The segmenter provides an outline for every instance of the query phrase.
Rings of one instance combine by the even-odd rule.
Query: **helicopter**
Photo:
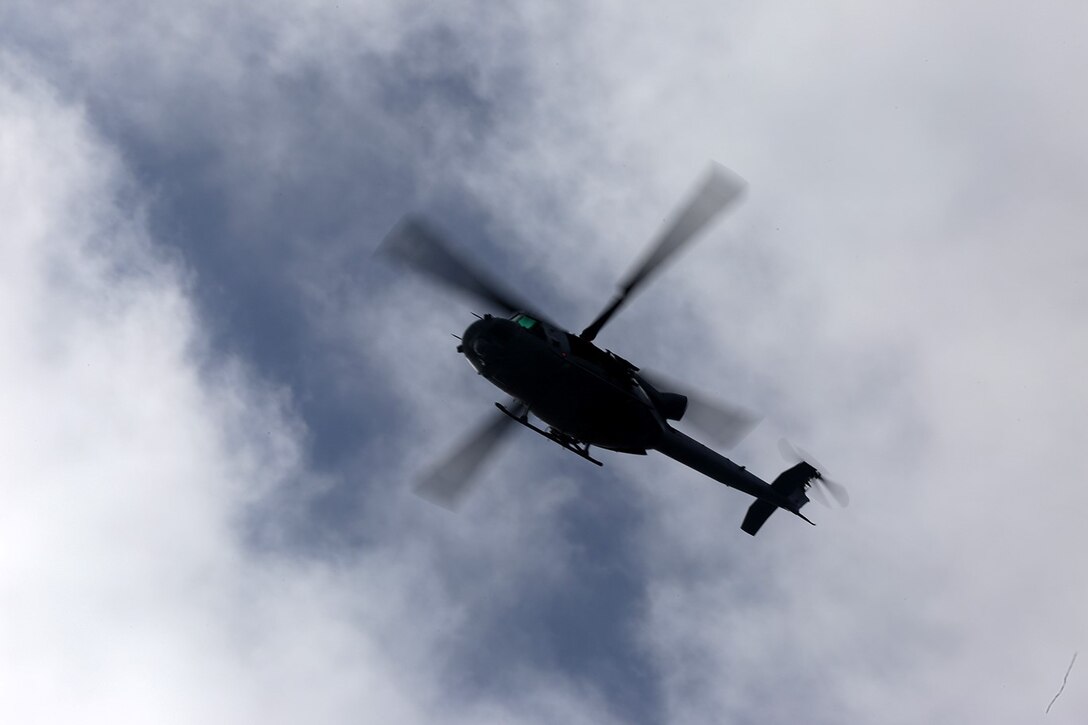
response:
[[[476,299],[502,315],[484,314],[466,328],[456,348],[479,375],[511,397],[507,402],[494,403],[499,412],[418,482],[415,492],[435,503],[454,510],[465,498],[480,467],[507,435],[520,424],[595,465],[604,465],[591,454],[591,446],[618,453],[645,455],[652,449],[721,483],[754,497],[740,528],[753,537],[778,508],[813,524],[800,510],[808,503],[810,490],[826,501],[815,486],[823,486],[843,507],[849,502],[845,488],[827,477],[794,448],[795,464],[769,483],[670,424],[686,418],[724,448],[733,446],[757,424],[759,418],[745,409],[712,403],[661,381],[615,353],[594,344],[598,333],[661,266],[701,233],[709,223],[743,194],[746,182],[720,164],[712,163],[708,172],[668,222],[603,311],[577,335],[567,331],[466,261],[428,219],[406,215],[383,239],[377,251],[405,264],[428,278]]]

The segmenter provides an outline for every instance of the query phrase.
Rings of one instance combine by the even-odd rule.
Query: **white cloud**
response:
[[[1082,556],[1085,464],[1079,459],[1088,391],[1078,367],[1086,352],[1083,223],[1085,105],[1061,69],[1083,67],[1085,52],[1068,34],[1084,18],[1080,5],[1059,5],[1023,17],[972,4],[825,8],[780,5],[744,14],[720,5],[692,2],[684,12],[628,9],[572,31],[563,52],[592,73],[551,75],[542,59],[541,106],[571,108],[586,132],[567,156],[546,147],[547,169],[566,162],[567,196],[587,203],[584,232],[617,258],[630,259],[647,235],[645,203],[664,209],[662,182],[696,174],[699,154],[719,156],[753,180],[748,204],[732,222],[734,242],[719,232],[618,320],[608,340],[684,365],[693,335],[710,361],[716,346],[730,372],[747,371],[772,420],[796,432],[854,488],[855,504],[845,515],[820,515],[815,531],[783,519],[753,543],[735,531],[746,502],[690,476],[654,469],[652,534],[646,540],[651,598],[645,636],[660,659],[672,721],[701,722],[717,719],[889,722],[1024,722],[1040,716],[1071,655],[1084,641]],[[757,436],[741,457],[767,476],[780,469],[769,432]],[[714,363],[687,361],[689,371],[728,389],[729,377],[714,381]],[[1085,695],[1068,688],[1065,714],[1084,712]],[[625,157],[639,159],[639,174],[616,167]],[[502,159],[479,173],[485,178],[503,173]],[[548,132],[526,123],[521,139]],[[629,211],[607,194],[630,198]],[[678,312],[697,325],[675,325]]]
[[[249,548],[243,526],[250,502],[296,479],[309,477],[301,452],[304,432],[291,413],[289,396],[264,384],[243,364],[209,358],[184,271],[152,243],[141,216],[138,194],[112,150],[91,131],[78,108],[66,104],[8,57],[0,86],[0,210],[6,224],[0,253],[2,414],[3,504],[0,516],[0,714],[11,722],[418,722],[607,721],[593,695],[562,679],[526,671],[521,688],[500,698],[447,689],[444,657],[463,617],[458,604],[448,600],[428,552],[398,543],[324,560]]]
[[[1081,459],[1088,389],[1079,370],[1087,352],[1083,229],[1088,109],[1070,73],[1088,61],[1073,29],[1083,27],[1083,5],[1062,2],[1034,11],[969,3],[818,8],[789,3],[748,10],[696,1],[679,8],[617,6],[541,29],[530,52],[535,105],[506,119],[465,172],[478,193],[547,251],[535,253],[564,294],[579,301],[588,319],[672,203],[710,155],[732,164],[753,183],[747,205],[613,324],[600,339],[642,365],[663,359],[680,373],[763,404],[771,423],[738,456],[767,477],[784,467],[773,451],[778,430],[798,435],[854,487],[855,505],[844,514],[813,514],[822,524],[815,531],[783,519],[753,543],[737,530],[746,500],[665,464],[619,463],[654,508],[644,540],[650,601],[643,636],[660,664],[670,720],[679,722],[797,720],[816,722],[1024,722],[1040,717],[1072,654],[1085,642],[1083,556],[1086,467]],[[1065,717],[1085,711],[1085,691],[1068,687],[1062,697]]]
[[[755,542],[736,530],[747,500],[655,458],[614,464],[648,513],[641,535],[648,599],[638,639],[658,666],[670,721],[1025,722],[1041,716],[1074,650],[1084,647],[1083,482],[1085,315],[1083,221],[1088,113],[1077,79],[1085,66],[1083,3],[1032,8],[968,2],[813,6],[792,2],[750,7],[690,1],[681,6],[610,4],[482,19],[460,6],[437,19],[457,46],[458,70],[481,95],[500,86],[516,52],[519,104],[495,106],[482,139],[469,113],[436,105],[410,117],[428,128],[402,128],[378,107],[351,57],[361,48],[426,74],[442,71],[443,51],[397,54],[433,17],[377,6],[343,12],[326,3],[259,13],[147,11],[135,32],[114,43],[108,29],[133,8],[71,12],[72,31],[50,35],[56,17],[20,26],[26,36],[55,38],[42,58],[57,60],[88,16],[97,20],[60,75],[146,136],[221,129],[222,173],[231,192],[239,225],[258,224],[280,171],[315,180],[323,169],[288,164],[314,127],[346,142],[351,136],[329,118],[360,118],[395,158],[425,136],[433,168],[451,169],[526,244],[509,246],[579,319],[587,319],[709,156],[733,166],[753,184],[745,206],[611,325],[601,339],[628,357],[761,406],[772,420],[737,457],[768,477],[782,467],[772,446],[779,428],[799,437],[853,487],[854,505],[845,513],[815,513],[818,529],[777,516]],[[334,720],[384,691],[383,709],[402,718],[599,720],[599,696],[557,676],[502,704],[473,705],[472,688],[429,660],[475,613],[510,606],[539,579],[559,588],[573,556],[555,515],[573,485],[535,457],[503,469],[510,481],[454,523],[420,514],[386,492],[418,461],[375,472],[364,515],[381,539],[361,562],[299,563],[245,550],[235,527],[252,483],[302,475],[298,432],[278,395],[256,386],[244,368],[198,375],[200,339],[176,268],[147,253],[140,222],[103,192],[122,174],[65,107],[11,90],[4,152],[11,239],[85,240],[78,253],[58,243],[6,253],[4,324],[16,341],[3,357],[19,430],[43,442],[11,452],[14,480],[2,535],[41,541],[3,547],[15,574],[3,576],[40,624],[92,639],[76,651],[43,634],[38,679],[75,679],[86,657],[107,687],[74,689],[73,703],[139,691],[245,716],[310,712]],[[390,298],[405,329],[391,334],[385,312],[341,303],[324,274],[297,270],[327,333],[381,371],[376,382],[403,393],[403,409],[420,420],[422,449],[447,437],[470,412],[468,392],[434,405],[446,373],[431,363],[457,315],[401,289]],[[95,658],[128,624],[114,613],[118,595],[151,598],[160,616],[136,637],[135,665]],[[329,108],[288,115],[267,72],[280,79],[319,67]],[[1050,719],[1073,722],[1088,706],[1075,669]],[[420,447],[382,438],[360,454],[361,469],[383,448],[406,458]],[[69,574],[91,592],[88,608],[71,614]],[[120,231],[134,241],[120,251],[88,252]],[[146,672],[176,674],[160,691],[136,677]],[[167,607],[179,587],[209,601]],[[245,434],[271,424],[276,444]],[[94,477],[127,486],[76,487]],[[218,119],[201,126],[177,110]],[[473,384],[461,365],[457,390]]]

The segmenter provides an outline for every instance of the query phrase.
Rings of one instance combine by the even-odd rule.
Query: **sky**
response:
[[[804,723],[1083,723],[1088,706],[1082,661],[1047,714],[1074,653],[1088,651],[1086,488],[1088,293],[1083,229],[1088,199],[1087,5],[1077,2],[761,2],[596,3],[368,2],[7,2],[0,9],[0,493],[0,719],[6,722]],[[812,452],[853,495],[849,509],[805,509],[818,526],[776,515],[754,539],[738,530],[749,500],[666,459],[603,453],[599,470],[525,430],[513,435],[464,509],[453,515],[411,495],[411,482],[491,414],[499,394],[458,358],[454,338],[483,310],[373,257],[378,241],[406,212],[436,220],[462,250],[574,331],[590,321],[712,158],[748,180],[745,201],[664,272],[599,335],[598,343],[690,387],[762,412],[763,424],[730,456],[768,480],[787,466],[776,445],[783,435]]]

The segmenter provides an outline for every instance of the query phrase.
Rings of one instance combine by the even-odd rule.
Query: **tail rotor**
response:
[[[795,463],[804,461],[814,467],[817,472],[809,489],[813,494],[813,499],[827,507],[831,506],[828,494],[835,500],[839,507],[845,508],[849,505],[850,497],[846,487],[840,483],[827,477],[825,473],[826,469],[807,452],[792,444],[787,439],[783,438],[779,440],[779,448],[784,458]]]

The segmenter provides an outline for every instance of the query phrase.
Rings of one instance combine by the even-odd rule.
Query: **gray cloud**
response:
[[[1085,357],[1082,225],[1085,107],[1077,85],[1084,11],[1072,2],[1034,9],[968,3],[810,8],[793,2],[749,9],[695,2],[677,8],[524,9],[519,15],[475,7],[289,5],[266,10],[70,5],[47,13],[9,5],[3,40],[86,113],[137,180],[112,195],[144,197],[154,243],[178,250],[192,271],[192,293],[208,366],[241,355],[245,380],[272,381],[246,405],[271,406],[290,454],[244,473],[245,481],[281,480],[229,509],[256,529],[260,555],[239,544],[233,517],[207,545],[245,559],[306,548],[306,567],[276,566],[272,577],[315,607],[344,626],[312,633],[323,645],[306,656],[279,632],[287,615],[271,613],[255,632],[282,668],[265,677],[237,676],[261,694],[306,670],[315,680],[356,659],[363,675],[300,699],[336,719],[361,698],[356,681],[374,682],[402,717],[600,719],[606,707],[626,720],[1023,721],[1041,713],[1085,632],[1079,567],[1084,387],[1076,364]],[[475,254],[512,275],[573,328],[588,319],[709,156],[728,162],[752,182],[747,204],[663,277],[601,336],[621,354],[767,411],[769,421],[736,456],[768,477],[782,467],[772,444],[781,431],[800,439],[855,488],[849,511],[820,515],[814,531],[777,519],[755,543],[737,531],[743,499],[660,460],[615,460],[591,475],[533,439],[516,442],[468,512],[452,521],[402,495],[404,482],[487,408],[490,392],[453,358],[448,333],[464,326],[467,309],[365,262],[366,248],[408,207],[431,211]],[[1086,710],[1074,676],[1050,718]],[[369,610],[358,605],[361,590],[386,594]],[[89,498],[77,511],[120,506]],[[88,336],[112,341],[110,327]]]
[[[504,681],[516,687],[500,698],[445,691],[445,659],[463,635],[467,601],[451,600],[434,571],[435,542],[424,536],[321,558],[249,547],[240,524],[255,500],[301,480],[321,484],[305,467],[303,423],[294,416],[292,398],[246,364],[214,352],[200,330],[183,271],[153,245],[138,206],[117,202],[134,196],[123,166],[73,109],[60,103],[40,82],[8,65],[3,85],[4,213],[8,223],[4,249],[5,331],[3,366],[5,409],[4,615],[0,638],[5,642],[3,711],[11,719],[142,721],[357,721],[607,721],[599,699],[556,674],[510,671]],[[546,526],[535,526],[508,508],[508,527],[492,527],[491,557],[526,536],[542,551],[560,552]],[[528,577],[556,578],[555,567],[547,558],[518,560]],[[501,600],[517,579],[484,589]]]

